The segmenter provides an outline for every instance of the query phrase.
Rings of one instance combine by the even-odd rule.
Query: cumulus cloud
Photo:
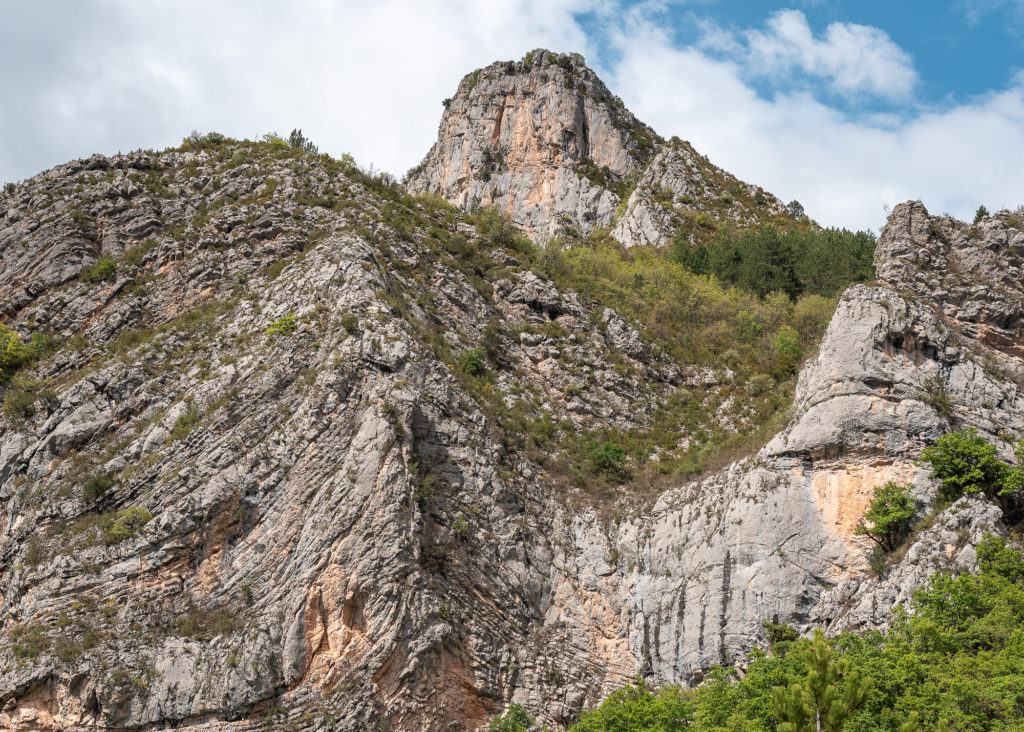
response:
[[[591,0],[451,0],[429,3],[398,0],[357,1],[297,0],[284,4],[270,0],[174,0],[83,2],[75,0],[29,3],[0,0],[0,61],[7,71],[0,82],[0,130],[9,143],[0,147],[0,179],[21,179],[49,166],[92,153],[175,145],[194,128],[251,138],[273,130],[286,134],[296,126],[331,154],[352,153],[359,162],[401,172],[425,153],[435,135],[443,98],[451,96],[463,74],[498,59],[518,58],[536,45],[588,53],[593,47],[572,13],[601,7]]]
[[[815,37],[804,14],[797,10],[783,10],[770,15],[764,29],[746,30],[733,50],[741,52],[748,73],[786,80],[796,71],[824,80],[837,92],[844,94],[864,93],[891,99],[906,98],[913,90],[918,78],[910,56],[881,29],[852,23],[831,22],[820,37]],[[715,45],[723,43],[719,34],[714,40]]]
[[[789,200],[796,197],[821,224],[879,229],[884,205],[921,197],[930,208],[969,217],[977,205],[1016,205],[1024,184],[1024,171],[1007,151],[1024,149],[1024,77],[1005,88],[956,106],[917,108],[912,100],[915,74],[907,58],[881,30],[836,23],[817,35],[796,10],[773,15],[755,29],[719,32],[714,46],[709,24],[702,44],[680,47],[664,14],[665,1],[623,7],[618,0],[477,0],[345,2],[304,0],[283,4],[269,0],[178,0],[24,3],[0,0],[0,61],[9,72],[0,79],[0,180],[17,180],[64,161],[94,153],[175,145],[194,128],[242,137],[299,127],[327,153],[353,153],[359,162],[401,174],[421,159],[435,137],[443,98],[451,96],[463,75],[494,60],[518,58],[534,47],[580,51],[639,117],[666,136],[680,135],[722,167]],[[832,104],[805,76],[816,75],[838,90],[877,95],[892,87],[909,96],[884,115],[857,116]],[[773,94],[768,98],[750,81],[754,59],[773,59]]]
[[[952,107],[915,109],[909,113],[855,117],[800,89],[763,98],[746,81],[744,62],[732,61],[692,48],[678,48],[669,43],[655,18],[613,37],[620,56],[611,85],[619,90],[628,107],[666,136],[675,134],[690,141],[712,161],[744,179],[762,185],[785,200],[798,199],[821,224],[878,230],[884,222],[884,208],[908,199],[922,199],[931,210],[969,217],[980,202],[992,209],[1024,203],[1016,198],[1024,189],[1024,171],[1007,151],[1024,146],[1024,75],[1009,88]]]

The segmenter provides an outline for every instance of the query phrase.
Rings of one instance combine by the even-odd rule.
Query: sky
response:
[[[0,181],[19,181],[70,159],[176,145],[193,130],[248,138],[300,128],[324,153],[353,155],[361,166],[401,175],[421,159],[435,139],[444,98],[452,96],[462,75],[497,60],[519,59],[534,48],[579,52],[634,113],[666,138],[676,135],[689,141],[712,162],[784,199],[798,200],[821,225],[880,231],[888,209],[905,200],[920,198],[931,211],[970,219],[980,203],[992,211],[1024,205],[1024,0],[793,0],[789,3],[719,0],[151,0],[0,0]]]

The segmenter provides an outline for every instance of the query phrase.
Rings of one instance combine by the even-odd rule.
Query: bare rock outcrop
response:
[[[0,435],[0,724],[5,729],[364,730],[386,721],[393,730],[478,730],[513,701],[558,725],[637,675],[682,684],[710,665],[734,661],[763,641],[762,621],[872,628],[934,568],[970,568],[972,545],[1000,520],[983,500],[952,506],[883,579],[869,577],[866,540],[854,532],[876,485],[888,480],[912,483],[922,503],[935,491],[918,459],[922,448],[949,428],[976,427],[1007,456],[1024,426],[1019,222],[1006,211],[972,226],[932,216],[917,202],[896,207],[878,244],[878,282],[845,292],[816,355],[801,371],[791,421],[763,449],[695,482],[666,479],[650,503],[619,495],[594,506],[573,499],[587,485],[543,446],[553,430],[650,429],[658,406],[688,388],[719,405],[743,388],[732,374],[674,362],[619,312],[557,285],[499,246],[486,247],[461,212],[337,161],[261,143],[212,142],[203,146],[77,161],[5,190],[0,199],[0,311],[16,332],[54,335],[44,353],[5,383]],[[462,113],[485,121],[506,85],[515,93],[501,119],[532,120],[555,136],[584,119],[590,132],[558,137],[563,161],[601,149],[612,174],[640,171],[630,135],[586,105],[602,91],[576,62],[534,58],[528,63],[493,66],[462,83]],[[509,177],[505,194],[539,232],[561,203],[548,197],[528,206]],[[569,114],[552,95],[555,75],[585,112],[558,126],[545,114]],[[703,164],[678,146],[655,157],[688,168]],[[476,155],[476,143],[456,154],[446,140],[427,162]],[[691,185],[668,170],[644,186]],[[449,183],[469,196],[477,181],[454,174]],[[682,439],[698,442],[707,425],[684,425]],[[529,88],[540,107],[515,107]]]
[[[412,192],[433,191],[463,207],[496,205],[527,232],[545,240],[569,225],[585,231],[610,225],[621,198],[606,186],[638,174],[658,137],[629,113],[578,55],[557,55],[538,48],[519,62],[499,62],[471,73],[462,80],[454,97],[446,102],[437,141],[422,163],[409,173],[407,184]]]
[[[518,62],[499,62],[473,72],[462,79],[455,96],[446,101],[437,140],[423,161],[407,174],[409,191],[437,193],[463,209],[494,205],[540,242],[562,233],[586,233],[612,227],[612,235],[625,245],[666,246],[680,230],[695,242],[723,223],[746,227],[789,215],[777,198],[720,170],[679,139],[667,142],[628,112],[578,54],[563,55],[536,48]]]

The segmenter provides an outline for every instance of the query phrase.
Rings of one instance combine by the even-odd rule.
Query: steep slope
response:
[[[627,680],[636,668],[615,597],[616,552],[592,508],[579,517],[578,494],[598,478],[535,463],[552,431],[571,434],[603,428],[644,429],[656,419],[657,405],[690,386],[717,405],[734,389],[725,376],[675,363],[613,310],[558,288],[523,265],[523,242],[485,215],[469,221],[438,199],[416,199],[351,165],[272,144],[234,144],[211,137],[162,154],[143,153],[73,162],[7,190],[0,201],[0,306],[19,333],[54,333],[56,352],[22,369],[5,385],[0,468],[3,503],[2,591],[7,637],[0,723],[13,729],[165,726],[208,729],[363,728],[384,718],[396,729],[474,728],[516,694],[551,707],[560,719]],[[706,426],[696,423],[681,438],[699,445]],[[579,577],[590,572],[588,591],[577,595]],[[467,365],[484,358],[485,375]]]
[[[640,673],[656,681],[685,682],[712,664],[733,662],[763,640],[762,619],[843,627],[883,623],[889,603],[911,590],[929,566],[971,566],[970,542],[1000,523],[984,501],[966,502],[936,522],[934,546],[912,551],[886,579],[868,578],[865,540],[853,532],[875,485],[890,478],[914,483],[923,499],[935,490],[916,460],[923,446],[948,429],[975,426],[1007,454],[1024,429],[1021,270],[1024,234],[1007,211],[973,226],[929,215],[920,202],[897,206],[878,244],[878,283],[851,287],[843,296],[816,355],[801,371],[791,421],[761,450],[697,481],[659,473],[661,446],[649,460],[654,470],[604,476],[603,434],[661,430],[667,404],[701,404],[702,422],[681,421],[672,439],[700,450],[715,422],[736,434],[749,428],[754,383],[669,356],[669,345],[604,303],[582,296],[544,274],[544,257],[487,211],[468,215],[431,196],[415,196],[354,166],[273,143],[237,143],[208,136],[175,150],[75,161],[4,191],[0,198],[0,307],[10,329],[57,338],[5,383],[0,438],[0,591],[4,639],[0,646],[0,725],[12,729],[315,729],[472,730],[515,701],[557,725]]]
[[[719,223],[747,226],[781,217],[792,223],[779,199],[753,186],[747,185],[709,163],[682,140],[665,141],[625,109],[578,54],[564,55],[537,48],[518,62],[499,62],[464,76],[454,97],[446,101],[437,141],[420,165],[408,172],[407,185],[411,192],[436,192],[460,207],[497,205],[512,221],[540,240],[576,230],[584,233],[614,226],[613,235],[625,245],[667,245],[678,232],[696,242]]]

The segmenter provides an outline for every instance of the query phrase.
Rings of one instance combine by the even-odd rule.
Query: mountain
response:
[[[762,621],[834,628],[885,626],[889,608],[938,568],[975,566],[974,546],[986,531],[1007,534],[1000,510],[982,498],[965,499],[942,512],[884,576],[871,576],[868,539],[855,533],[875,486],[890,479],[911,483],[922,501],[937,491],[919,453],[945,431],[975,426],[1007,459],[1024,425],[1022,358],[1024,234],[1016,214],[1002,211],[973,225],[930,215],[917,201],[896,206],[876,248],[877,282],[852,286],[837,300],[755,297],[690,274],[656,250],[578,238],[598,226],[616,233],[658,185],[672,186],[673,198],[643,244],[686,240],[694,210],[733,227],[782,215],[776,202],[749,204],[750,185],[725,204],[708,163],[682,143],[665,143],[621,109],[579,59],[538,52],[466,77],[445,113],[439,141],[405,186],[273,136],[256,143],[194,134],[177,149],[77,160],[5,189],[0,196],[0,298],[4,410],[0,419],[1,726],[6,729],[477,730],[514,703],[558,726],[640,674],[652,682],[695,683],[712,664],[733,664],[766,639]],[[560,250],[535,247],[500,212],[537,236],[567,236]],[[507,169],[482,165],[486,145],[502,143]],[[578,171],[584,157],[608,169],[600,185]],[[701,175],[707,184],[685,205],[673,197]],[[637,186],[629,195],[616,187],[632,174]]]
[[[422,162],[407,174],[407,187],[412,193],[434,191],[464,209],[495,204],[525,231],[543,241],[574,229],[584,233],[612,226],[612,235],[625,245],[665,246],[677,232],[694,242],[725,222],[748,227],[767,221],[793,222],[780,200],[758,187],[743,183],[699,155],[690,144],[675,138],[667,142],[628,112],[578,54],[556,54],[537,48],[518,62],[499,62],[464,76],[453,98],[446,100],[437,141]]]

